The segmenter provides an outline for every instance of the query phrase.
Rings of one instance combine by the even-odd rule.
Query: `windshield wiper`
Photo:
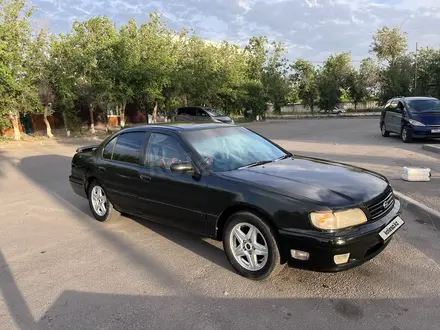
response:
[[[288,153],[276,159],[275,161],[277,161],[289,158],[293,156],[293,155],[292,153]]]
[[[273,162],[273,160],[260,160],[262,161],[257,161],[244,166],[238,168],[238,170],[246,168],[248,168],[256,166],[262,165]]]

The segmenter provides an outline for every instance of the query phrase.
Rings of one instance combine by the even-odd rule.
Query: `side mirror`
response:
[[[176,173],[185,173],[194,172],[194,168],[191,162],[183,162],[179,163],[174,163],[170,165],[170,168],[171,172]]]

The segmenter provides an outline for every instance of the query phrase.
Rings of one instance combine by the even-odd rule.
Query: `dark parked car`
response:
[[[430,97],[401,97],[389,100],[386,104],[381,116],[380,123],[381,132],[384,137],[388,137],[392,133],[396,133],[400,135],[403,142],[407,143],[412,142],[413,138],[440,138],[440,100]]]
[[[184,122],[207,123],[221,123],[234,124],[234,121],[229,117],[222,114],[217,110],[212,108],[200,107],[182,107],[177,110],[175,120],[178,122]]]
[[[100,221],[106,221],[116,217],[121,212],[178,227],[223,241],[224,249],[230,263],[241,275],[253,279],[264,279],[279,272],[284,264],[322,271],[340,271],[357,266],[379,254],[388,244],[396,230],[404,224],[400,216],[400,203],[386,179],[380,175],[363,169],[329,161],[293,155],[274,143],[246,128],[227,124],[212,124],[190,125],[170,126],[145,126],[126,129],[108,138],[100,145],[78,149],[72,161],[70,183],[76,193],[88,199],[93,215]]]

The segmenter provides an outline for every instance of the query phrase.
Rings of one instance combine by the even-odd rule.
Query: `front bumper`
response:
[[[440,138],[440,133],[432,133],[432,130],[435,129],[440,129],[440,127],[420,126],[413,126],[411,127],[412,135],[413,137],[418,138]]]
[[[380,231],[399,215],[401,206],[400,201],[396,199],[394,207],[387,215],[380,219],[360,226],[332,233],[316,231],[305,231],[293,229],[284,230],[280,230],[280,242],[283,259],[288,262],[289,266],[325,272],[336,272],[346,270],[360,265],[373,258],[386,248],[394,234],[384,241],[379,235]],[[290,251],[293,249],[307,252],[311,255],[308,260],[299,260],[292,258]],[[334,261],[334,255],[350,253],[349,261],[345,263],[337,265]]]

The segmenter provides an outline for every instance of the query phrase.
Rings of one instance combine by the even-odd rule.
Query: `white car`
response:
[[[334,109],[330,111],[329,109],[329,111],[323,110],[320,111],[320,113],[326,113],[335,114],[339,114],[339,115],[346,112],[346,111],[347,110],[343,109],[337,107],[334,107]]]

